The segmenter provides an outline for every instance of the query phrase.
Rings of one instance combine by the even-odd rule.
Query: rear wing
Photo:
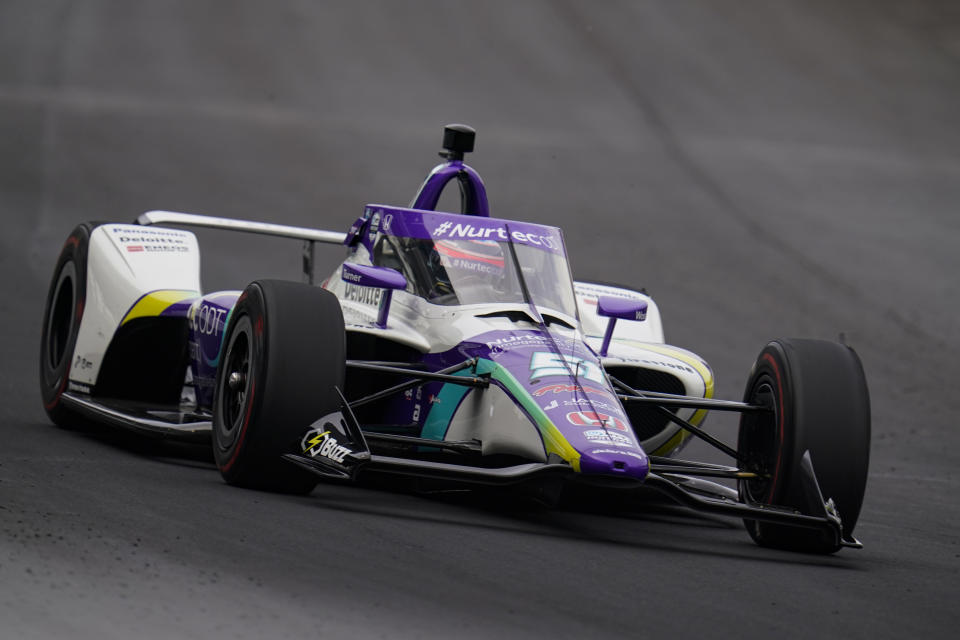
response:
[[[343,244],[348,234],[341,232],[327,231],[308,228],[195,214],[156,210],[143,213],[135,220],[136,224],[145,226],[156,225],[173,225],[227,230],[290,238],[304,241],[302,266],[305,282],[313,285],[315,243]]]

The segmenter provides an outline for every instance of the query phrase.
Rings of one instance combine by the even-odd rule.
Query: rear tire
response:
[[[86,420],[63,405],[61,397],[68,384],[74,351],[85,306],[86,290],[87,262],[90,234],[97,224],[85,223],[76,227],[68,237],[57,260],[47,294],[43,318],[39,365],[40,389],[44,408],[49,418],[57,425],[66,428],[78,428],[86,425]]]
[[[770,405],[772,413],[744,413],[740,421],[738,451],[745,456],[744,468],[765,475],[763,479],[741,480],[738,487],[741,499],[746,502],[784,506],[803,510],[806,503],[800,465],[803,453],[809,449],[817,480],[824,498],[833,499],[842,522],[844,538],[850,537],[859,516],[864,494],[869,461],[870,435],[870,407],[868,390],[860,359],[850,347],[826,341],[798,339],[781,339],[770,342],[761,352],[752,370],[744,396],[744,402]],[[836,542],[818,531],[750,520],[744,520],[746,527],[754,541],[763,546],[815,553],[832,553],[840,548]]]
[[[340,399],[333,387],[343,388],[345,371],[345,333],[342,313],[338,299],[325,290],[300,283],[270,280],[252,282],[241,295],[231,313],[223,344],[216,380],[213,414],[213,446],[216,462],[226,483],[255,489],[302,494],[310,492],[317,483],[316,476],[281,459],[282,454],[297,452],[301,439],[314,421],[340,407]]]

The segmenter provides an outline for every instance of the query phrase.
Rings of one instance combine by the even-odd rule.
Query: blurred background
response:
[[[945,599],[958,585],[956,390],[960,299],[960,4],[943,0],[675,2],[607,1],[241,1],[3,0],[0,4],[0,307],[5,338],[0,429],[13,445],[0,455],[0,612],[24,637],[58,631],[125,635],[138,621],[179,634],[301,633],[319,613],[306,601],[331,595],[298,563],[322,521],[331,539],[380,549],[372,558],[357,551],[333,562],[347,588],[336,597],[344,627],[317,627],[360,635],[440,635],[424,615],[478,637],[497,629],[525,635],[609,632],[738,629],[724,611],[762,609],[758,630],[796,636],[804,624],[851,636],[940,635],[959,619]],[[559,225],[565,233],[575,276],[645,287],[660,305],[668,341],[701,354],[715,368],[718,396],[739,398],[755,354],[773,337],[845,338],[863,358],[873,401],[874,435],[870,481],[858,532],[868,549],[815,560],[753,549],[744,530],[716,525],[602,519],[562,536],[520,535],[526,528],[565,527],[575,516],[493,514],[402,496],[319,487],[306,502],[225,490],[208,466],[133,459],[114,445],[47,427],[34,382],[44,293],[60,245],[77,221],[131,219],[157,208],[345,231],[367,202],[406,205],[437,158],[443,124],[465,122],[478,130],[476,151],[466,159],[486,181],[493,215]],[[300,277],[298,243],[201,232],[204,289],[239,288],[258,276]],[[273,554],[238,542],[239,559],[225,564],[202,506],[214,499],[249,517],[234,525],[272,536],[269,519],[291,524]],[[157,503],[177,504],[187,491],[197,508],[169,514],[194,532],[192,560],[173,569],[147,535]],[[711,602],[695,621],[662,617],[690,588]],[[338,521],[320,494],[359,506],[371,501],[400,517],[373,511]],[[147,538],[134,566],[102,537],[122,546],[137,535]],[[712,415],[707,424],[728,441],[735,440],[736,422]],[[22,542],[33,533],[63,540],[58,553]],[[320,249],[318,273],[329,272],[344,253],[336,248]],[[92,539],[75,513],[99,513],[100,543]],[[378,605],[406,588],[422,594],[408,607]],[[679,527],[684,541],[666,555],[657,542]],[[624,562],[644,566],[660,588],[619,568]],[[412,553],[409,585],[389,560]],[[102,497],[118,483],[129,487],[131,503]],[[182,566],[229,575],[217,586]],[[49,458],[50,447],[71,452],[67,467]],[[262,615],[238,624],[235,604]],[[461,540],[471,540],[476,555],[456,556]],[[74,546],[92,549],[86,561],[63,551]],[[193,598],[212,598],[201,616],[193,608]],[[452,508],[467,524],[445,528]],[[90,592],[89,612],[68,622]],[[116,614],[128,597],[139,613]],[[143,561],[168,570],[141,575]],[[284,612],[277,621],[256,607]],[[713,453],[693,444],[690,456]]]

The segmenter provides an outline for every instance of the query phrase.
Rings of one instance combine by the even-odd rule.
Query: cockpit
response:
[[[395,268],[407,278],[407,291],[437,305],[462,305],[496,303],[526,304],[523,288],[525,283],[531,300],[540,310],[557,312],[573,318],[577,316],[571,275],[559,229],[534,224],[442,213],[395,210],[388,215],[374,245],[372,258],[374,265]]]

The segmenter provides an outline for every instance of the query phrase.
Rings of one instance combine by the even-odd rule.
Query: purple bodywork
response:
[[[165,309],[161,315],[168,316],[186,317],[188,321],[189,333],[188,343],[191,372],[198,406],[208,408],[212,406],[217,368],[225,329],[234,305],[240,295],[240,291],[228,291],[208,294],[199,298],[193,298],[176,303]]]
[[[547,454],[559,446],[564,457],[584,474],[612,475],[642,480],[649,473],[649,460],[639,444],[625,412],[602,369],[598,356],[582,339],[559,335],[545,325],[534,305],[530,305],[540,327],[485,331],[444,352],[422,354],[419,364],[434,372],[475,359],[473,374],[489,374],[490,384],[499,386],[542,435]],[[364,246],[371,255],[379,234],[426,240],[477,240],[507,242],[552,254],[565,262],[564,242],[559,229],[535,224],[490,218],[484,185],[475,171],[456,159],[434,169],[420,190],[411,209],[371,204],[349,230],[345,244],[350,247]],[[218,292],[174,305],[167,312],[189,318],[192,371],[199,407],[211,407],[224,330],[240,292]],[[419,438],[443,441],[456,413],[470,394],[485,393],[482,389],[431,380],[382,402],[378,425],[411,425]],[[341,267],[340,278],[351,285],[383,290],[376,327],[385,328],[392,290],[406,288],[408,280],[396,270],[347,261]],[[432,211],[445,184],[457,177],[464,197],[464,216]],[[630,310],[604,300],[610,316],[635,318],[640,310],[632,300]]]

